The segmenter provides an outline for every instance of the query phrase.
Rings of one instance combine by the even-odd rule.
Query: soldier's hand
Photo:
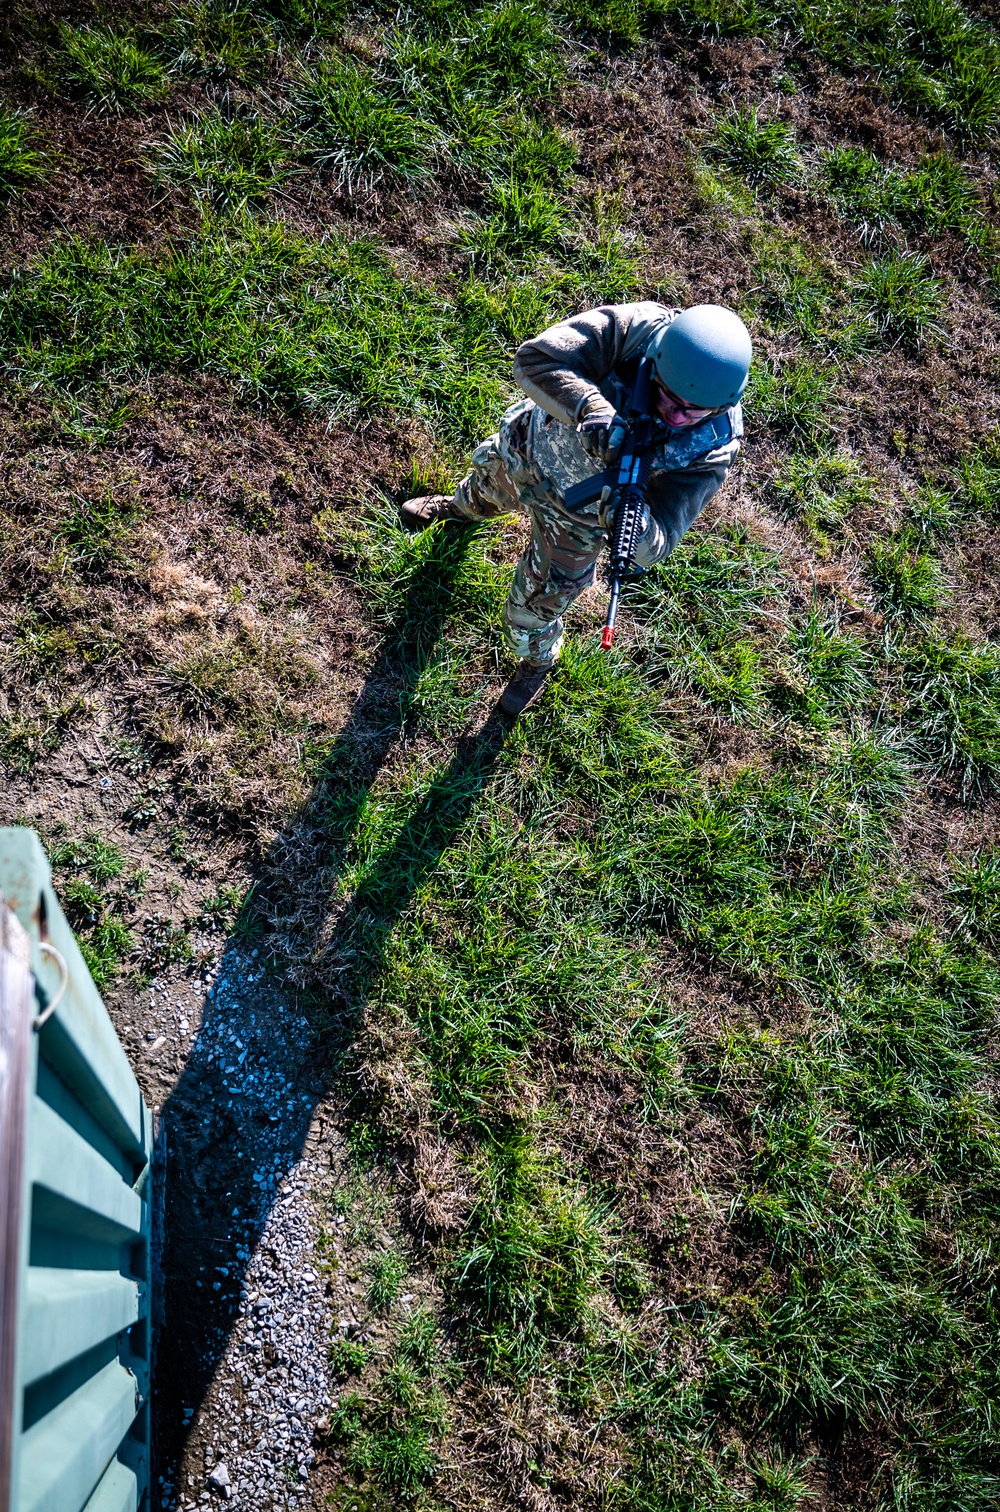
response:
[[[627,422],[615,410],[611,403],[600,396],[599,400],[592,401],[576,428],[582,444],[589,456],[603,467],[608,467],[618,459],[628,430]]]
[[[614,517],[620,498],[620,489],[616,487],[605,486],[598,501],[598,519],[601,526],[605,529],[610,530],[612,526]]]

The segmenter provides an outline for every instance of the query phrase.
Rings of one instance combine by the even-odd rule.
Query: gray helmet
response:
[[[728,308],[712,304],[701,304],[686,309],[655,334],[646,352],[652,359],[656,376],[660,383],[678,398],[699,408],[717,409],[734,404],[740,399],[746,388],[752,352],[751,338],[741,319]]]

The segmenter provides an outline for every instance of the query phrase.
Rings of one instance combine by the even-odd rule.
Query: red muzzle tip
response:
[[[606,626],[603,631],[601,645],[603,649],[607,650],[612,648],[615,636],[615,627],[610,626]]]

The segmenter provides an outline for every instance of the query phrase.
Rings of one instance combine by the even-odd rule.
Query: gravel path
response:
[[[167,1128],[167,1221],[163,1262],[168,1281],[162,1352],[168,1359],[160,1390],[177,1389],[182,1402],[176,1456],[161,1454],[160,1507],[166,1512],[224,1502],[237,1509],[307,1508],[317,1504],[312,1472],[316,1426],[332,1408],[327,1354],[335,1313],[336,1223],[327,1204],[340,1145],[322,1116],[323,1081],[311,1067],[312,1036],[308,1022],[276,991],[252,954],[230,945],[217,978],[205,997],[202,1023],[192,1024],[190,1010],[177,1027],[193,1036],[184,1068],[161,1113]],[[199,1368],[185,1393],[179,1334],[200,1348]],[[326,1231],[322,1262],[316,1254],[320,1231]]]
[[[187,1473],[194,1482],[179,1499],[181,1509],[211,1502],[216,1495],[230,1501],[234,1508],[309,1507],[313,1499],[309,1482],[316,1422],[330,1410],[331,1399],[326,1360],[330,1323],[330,1305],[320,1290],[314,1250],[318,1224],[314,1195],[321,1173],[308,1158],[295,1166],[277,1204],[267,1220],[256,1252],[247,1268],[237,1321],[221,1359],[213,1388],[191,1425],[193,1443],[199,1447],[205,1464],[200,1488],[197,1467]]]

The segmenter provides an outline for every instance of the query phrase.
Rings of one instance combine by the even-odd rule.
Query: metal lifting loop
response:
[[[69,976],[67,963],[62,955],[57,949],[47,942],[41,941],[38,945],[39,951],[48,955],[55,961],[60,973],[60,984],[54,996],[43,1012],[33,1020],[32,1027],[37,1032],[49,1019],[65,993],[68,985]]]

